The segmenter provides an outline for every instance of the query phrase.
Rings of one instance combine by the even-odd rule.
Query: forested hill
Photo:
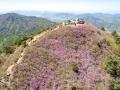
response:
[[[3,46],[10,45],[15,43],[16,39],[20,39],[28,36],[31,34],[39,32],[43,30],[44,29],[46,29],[54,25],[55,23],[51,21],[44,18],[41,18],[33,16],[25,16],[14,13],[6,13],[8,14],[4,14],[0,15],[0,48],[3,48]]]

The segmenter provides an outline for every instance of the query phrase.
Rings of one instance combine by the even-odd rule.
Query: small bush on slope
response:
[[[105,31],[105,28],[103,27],[102,26],[101,30]]]
[[[10,54],[15,50],[10,46],[3,46],[1,47],[0,48],[0,53],[5,53],[6,54],[10,53]]]
[[[112,31],[112,36],[113,36],[116,47],[115,51],[120,58],[120,37],[115,30],[113,33]]]
[[[115,78],[117,79],[112,79],[110,82],[110,90],[120,90],[120,78]]]
[[[75,73],[79,73],[79,69],[77,65],[78,64],[71,64],[72,69]]]
[[[112,36],[113,35],[116,42],[116,44],[118,44],[119,46],[120,42],[120,37],[116,32],[112,32]]]
[[[111,58],[113,57],[109,57],[106,62],[106,70],[111,76],[112,80],[110,80],[110,90],[120,90],[120,59],[115,57]]]
[[[110,88],[109,86],[110,90],[120,90],[120,37],[116,32],[112,32],[112,37],[113,35],[114,44],[112,41],[111,46],[114,48],[112,48],[116,54],[116,55],[112,57],[108,57],[105,61],[105,68],[107,72],[108,73],[109,73],[112,79],[111,81],[110,79]]]
[[[113,77],[118,78],[116,77],[120,77],[120,60],[119,60],[115,58],[109,57],[107,60],[106,65],[106,69],[109,74]]]
[[[23,38],[19,37],[15,37],[14,44],[18,46],[25,43],[25,41],[29,38],[27,37],[21,37]]]
[[[76,90],[78,89],[74,86],[70,88],[72,89],[70,90]]]

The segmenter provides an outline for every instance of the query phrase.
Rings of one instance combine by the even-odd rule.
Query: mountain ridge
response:
[[[33,16],[48,18],[48,19],[53,21],[60,22],[65,21],[70,19],[83,18],[86,22],[91,23],[99,28],[102,28],[103,27],[107,30],[111,31],[115,31],[120,32],[119,29],[120,29],[119,25],[120,27],[119,22],[120,24],[120,14],[118,13],[114,14],[100,13],[85,13],[81,14],[77,13],[79,14],[65,13],[49,12],[33,12],[35,11],[31,12],[21,12],[23,11],[19,12],[18,10],[17,14],[18,13],[30,16],[32,15]]]
[[[94,90],[97,88],[101,88],[98,90],[109,90],[109,86],[107,82],[110,79],[108,74],[101,67],[101,63],[103,63],[105,59],[106,58],[114,56],[115,54],[111,45],[115,44],[111,34],[101,30],[94,26],[90,24],[86,24],[82,25],[78,25],[76,26],[74,25],[60,26],[50,31],[44,32],[35,37],[34,39],[29,42],[31,42],[24,50],[22,56],[17,60],[21,60],[16,64],[15,65],[10,72],[12,71],[12,74],[8,73],[10,74],[9,78],[11,78],[10,81],[10,88],[13,90],[29,90],[31,89],[35,90],[38,88],[44,90],[54,90],[52,89],[58,90],[56,89],[75,90],[79,89],[88,90]],[[99,82],[100,80],[100,83],[96,83],[97,81]],[[51,83],[50,87],[49,83]]]

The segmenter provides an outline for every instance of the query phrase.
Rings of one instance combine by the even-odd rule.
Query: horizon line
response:
[[[81,11],[77,12],[71,12],[67,11],[69,12],[65,11],[66,12],[62,11],[64,12],[60,11],[50,11],[44,10],[46,11],[38,10],[13,10],[9,11],[0,11],[0,14],[11,13],[19,13],[17,14],[21,13],[25,12],[23,13],[27,12],[25,13],[30,12],[28,13],[32,12],[43,13],[60,13],[73,14],[120,14],[119,11],[111,11],[103,12],[99,11],[89,12],[79,12]]]

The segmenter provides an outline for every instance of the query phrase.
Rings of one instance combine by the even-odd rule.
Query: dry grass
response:
[[[73,89],[77,88],[78,90],[82,88],[84,90],[95,90],[96,88],[99,90],[99,89],[104,90],[109,90],[108,83],[106,83],[108,79],[106,79],[108,74],[101,68],[101,64],[105,58],[109,57],[107,56],[115,55],[114,49],[111,49],[116,47],[114,43],[114,38],[113,40],[112,35],[104,31],[98,29],[92,25],[86,24],[82,24],[84,25],[61,27],[51,31],[48,31],[44,33],[39,36],[39,35],[34,38],[32,42],[30,42],[28,46],[24,49],[24,54],[21,59],[21,62],[14,66],[13,71],[12,70],[13,74],[12,77],[10,81],[12,90],[30,90],[31,87],[34,90],[40,89],[43,90],[70,90],[73,86]],[[18,56],[19,58],[19,54],[16,53],[10,58],[14,58],[13,62],[16,62],[17,58]]]

